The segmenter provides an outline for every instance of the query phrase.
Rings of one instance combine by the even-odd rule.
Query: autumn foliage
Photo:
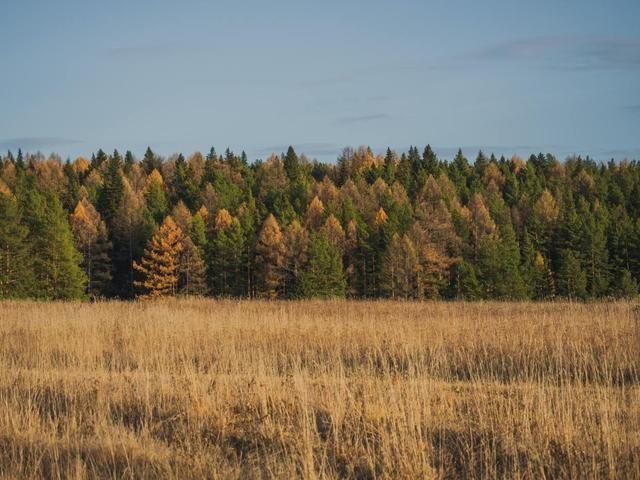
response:
[[[131,152],[108,154],[102,151],[64,163],[55,154],[47,159],[37,154],[0,156],[0,260],[0,293],[3,298],[126,298],[174,295],[286,299],[333,296],[353,298],[436,299],[566,299],[631,298],[637,296],[640,273],[640,169],[636,162],[599,164],[587,158],[572,157],[560,162],[550,154],[498,159],[480,152],[472,164],[460,151],[449,161],[441,160],[428,145],[421,153],[413,146],[407,152],[376,154],[369,148],[345,149],[334,164],[311,160],[289,148],[285,153],[251,163],[244,154],[208,152],[162,158],[149,148],[138,162]]]

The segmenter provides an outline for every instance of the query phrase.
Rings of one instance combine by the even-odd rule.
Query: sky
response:
[[[533,2],[487,0],[409,1],[362,0],[228,1],[53,1],[0,0],[0,150],[56,152],[64,158],[90,155],[100,147],[109,152],[130,150],[140,158],[148,145],[160,155],[230,148],[237,152],[244,149],[251,160],[283,152],[290,143],[301,154],[332,162],[345,146],[369,145],[376,151],[431,144],[441,157],[450,159],[459,146],[472,160],[479,150],[504,155],[550,152],[562,158],[572,154],[588,155],[598,160],[640,158],[640,1],[544,0]]]

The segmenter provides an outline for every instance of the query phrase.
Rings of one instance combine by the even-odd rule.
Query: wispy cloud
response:
[[[348,125],[360,123],[376,121],[383,120],[388,120],[392,117],[388,114],[384,113],[379,113],[375,114],[362,115],[350,116],[344,116],[336,120],[336,125]]]
[[[13,150],[21,149],[25,151],[32,151],[47,148],[51,148],[73,144],[82,143],[81,141],[60,137],[34,136],[36,137],[25,137],[0,140],[0,149],[15,149]]]
[[[635,113],[640,113],[640,104],[636,104],[638,105],[629,105],[623,108],[626,110]]]
[[[547,36],[509,41],[481,49],[468,52],[460,57],[460,61],[520,62],[524,62],[554,69],[583,70],[631,69],[640,68],[640,37],[610,38],[587,36]]]

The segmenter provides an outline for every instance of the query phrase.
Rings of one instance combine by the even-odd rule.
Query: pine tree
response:
[[[583,269],[580,260],[573,250],[566,249],[561,252],[561,262],[557,280],[558,293],[562,296],[571,300],[585,299],[587,295],[587,277],[586,273]]]
[[[127,175],[132,171],[133,167],[135,164],[135,159],[131,151],[127,150],[125,154],[123,170],[124,174]]]
[[[109,158],[104,175],[104,182],[100,191],[98,199],[98,209],[107,225],[111,226],[114,218],[123,198],[124,192],[124,186],[122,168],[123,167],[122,160],[117,150],[115,150],[112,156]]]
[[[453,265],[451,276],[451,297],[460,300],[469,300],[467,301],[477,300],[482,298],[482,288],[478,279],[473,265],[463,259],[461,259]]]
[[[244,295],[245,285],[243,273],[245,248],[245,240],[243,230],[239,220],[235,218],[225,209],[220,209],[214,221],[214,229],[210,236],[208,258],[209,283],[211,287],[211,293],[222,296],[240,296]]]
[[[32,289],[34,280],[33,271],[33,258],[30,254],[28,242],[28,229],[22,224],[21,217],[15,198],[0,192],[0,299],[15,298],[24,298],[34,293]]]
[[[144,195],[146,202],[146,209],[151,219],[157,224],[161,224],[168,211],[168,205],[165,193],[163,179],[158,170],[153,170],[148,176],[145,183]]]
[[[148,176],[152,171],[156,170],[161,171],[162,163],[158,157],[153,152],[150,147],[147,147],[141,165],[144,171]]]
[[[108,237],[106,226],[96,209],[86,198],[81,198],[70,218],[70,223],[76,246],[83,256],[82,267],[88,279],[87,288],[87,293],[92,296],[106,295],[111,277],[111,267],[110,252],[112,245]]]
[[[38,298],[49,299],[82,299],[85,293],[86,277],[80,266],[82,258],[74,245],[73,237],[66,214],[58,197],[50,191],[41,191],[31,182],[24,186],[19,194],[20,207],[23,214],[24,223],[27,227],[29,232],[27,239],[33,261],[35,279],[34,284],[34,293]]]
[[[638,282],[634,279],[629,270],[624,269],[620,272],[616,281],[614,293],[619,298],[630,300],[634,299],[638,297],[639,289]]]
[[[383,170],[382,177],[387,184],[390,185],[394,183],[395,179],[395,175],[396,165],[395,154],[388,147],[386,153],[384,160]]]
[[[285,156],[284,157],[284,166],[287,176],[291,182],[295,181],[298,178],[300,169],[300,164],[298,156],[292,146],[289,146]]]
[[[142,275],[142,280],[133,282],[140,291],[139,298],[156,298],[166,296],[175,296],[178,292],[178,286],[180,259],[184,246],[182,242],[183,233],[170,216],[167,216],[160,227],[149,242],[140,263],[134,261],[133,268]]]
[[[182,201],[191,209],[195,209],[197,204],[199,203],[199,193],[192,168],[186,162],[184,156],[180,154],[175,163],[175,168],[171,184],[173,188],[173,196],[172,203],[177,203],[178,201]]]
[[[306,298],[330,298],[337,297],[344,298],[346,294],[346,282],[341,257],[338,251],[333,247],[325,234],[321,233],[313,233],[310,238],[309,249],[309,264],[306,270],[302,275],[300,288],[302,296]]]

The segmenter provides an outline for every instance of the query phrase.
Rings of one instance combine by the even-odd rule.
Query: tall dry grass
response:
[[[282,303],[188,300],[160,303],[0,303],[0,474],[5,478],[343,478],[640,478],[640,324],[630,304],[567,304],[331,302]]]

